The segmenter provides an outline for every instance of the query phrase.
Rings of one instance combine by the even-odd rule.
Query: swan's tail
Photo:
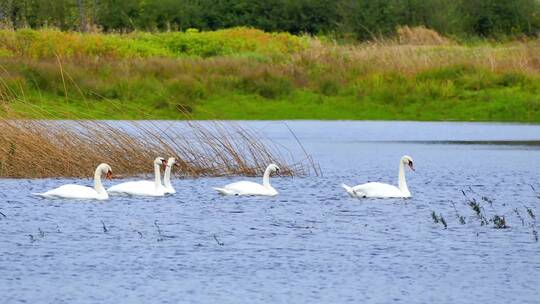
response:
[[[224,188],[220,188],[214,187],[213,189],[219,192],[220,194],[225,195],[234,195],[235,193],[229,190]]]
[[[355,193],[352,187],[347,186],[346,184],[343,184],[341,185],[351,197],[354,197],[355,195]]]
[[[43,198],[52,199],[56,198],[55,196],[51,195],[50,195],[47,193],[31,193],[32,195],[41,197]]]

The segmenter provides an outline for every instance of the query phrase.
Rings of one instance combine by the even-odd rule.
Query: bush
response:
[[[192,112],[195,105],[198,100],[203,98],[207,95],[205,91],[205,86],[201,82],[194,78],[186,75],[175,79],[171,81],[167,84],[167,94],[168,104],[174,109],[183,112]]]
[[[477,69],[474,66],[456,65],[454,66],[446,67],[430,69],[430,70],[419,73],[415,76],[418,81],[432,80],[445,81],[455,81],[461,78],[465,75],[471,75],[477,73]]]
[[[330,77],[324,77],[318,81],[317,90],[320,93],[326,96],[334,96],[338,94],[339,92],[339,85],[338,80]]]
[[[9,30],[0,30],[0,55],[17,55],[33,59],[63,57],[67,58],[76,57],[118,57],[122,58],[147,57],[179,57],[188,56],[211,57],[215,56],[251,54],[276,55],[290,54],[301,50],[307,47],[306,39],[286,33],[266,33],[260,30],[245,28],[234,28],[230,29],[207,32],[194,31],[161,33],[156,34],[150,33],[136,32],[128,34],[86,34],[45,29],[41,30],[22,29],[17,31]]]
[[[285,96],[289,94],[293,91],[293,86],[291,80],[283,76],[279,75],[272,74],[267,72],[263,72],[262,74],[255,75],[251,75],[247,77],[244,77],[240,83],[240,88],[244,91],[248,93],[255,93],[265,98],[270,99],[274,99]]]
[[[496,82],[499,85],[504,87],[523,86],[527,85],[530,82],[528,78],[523,74],[521,74],[513,72],[506,72],[508,73],[504,73],[500,76],[498,78]]]

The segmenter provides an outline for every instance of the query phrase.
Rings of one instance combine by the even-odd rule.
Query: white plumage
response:
[[[277,190],[272,187],[269,180],[271,172],[279,172],[279,167],[274,164],[270,164],[266,169],[263,178],[263,185],[248,181],[242,181],[229,184],[223,187],[217,188],[213,188],[218,192],[223,195],[235,195],[258,196],[275,196],[278,194]]]
[[[401,159],[399,164],[398,183],[398,187],[392,185],[376,182],[372,182],[359,185],[352,187],[342,184],[342,186],[350,196],[361,198],[407,198],[412,196],[408,189],[405,178],[404,166],[407,165],[414,171],[413,161],[410,156],[405,155]]]

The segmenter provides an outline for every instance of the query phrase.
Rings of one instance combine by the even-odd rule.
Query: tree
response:
[[[485,37],[522,34],[529,35],[534,35],[540,27],[540,23],[538,19],[539,2],[535,0],[515,0],[511,1],[501,0],[486,0],[468,1],[462,0],[460,5],[463,10],[464,19],[466,26],[465,33]]]
[[[383,36],[393,35],[399,25],[417,26],[422,25],[442,33],[465,37],[470,36],[495,37],[523,35],[537,35],[540,29],[540,0],[275,0],[46,0],[0,0],[0,21],[16,28],[27,27],[39,28],[52,26],[65,30],[75,30],[86,31],[89,24],[99,25],[104,31],[129,31],[137,29],[155,31],[181,30],[193,27],[203,30],[218,29],[236,26],[250,26],[269,31],[287,31],[293,33],[307,33],[311,34],[330,33],[362,40]]]
[[[83,32],[86,32],[87,30],[87,22],[85,14],[85,4],[83,0],[77,0],[77,4],[79,13],[79,30]]]

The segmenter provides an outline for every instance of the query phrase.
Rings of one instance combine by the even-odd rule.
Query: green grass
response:
[[[351,46],[339,46],[311,38],[241,28],[212,32],[163,33],[159,34],[137,33],[126,35],[65,33],[47,30],[0,31],[0,116],[33,118],[142,119],[332,119],[491,121],[504,121],[540,123],[540,44],[532,42],[528,44],[490,45],[405,46],[392,44]]]
[[[525,88],[521,85],[503,86],[496,84],[477,90],[474,83],[453,84],[443,81],[409,79],[408,78],[379,83],[368,91],[358,92],[358,87],[351,87],[336,95],[329,96],[305,89],[295,89],[271,98],[255,93],[251,89],[217,93],[197,98],[188,109],[191,118],[200,119],[317,119],[330,120],[334,119],[369,120],[410,120],[433,121],[441,120],[458,121],[499,121],[540,122],[540,93],[538,88]],[[183,110],[162,102],[151,96],[143,94],[128,100],[120,99],[97,100],[93,99],[71,99],[67,102],[58,94],[32,92],[24,102],[11,102],[11,110],[26,117],[37,118],[47,117],[53,118],[126,119],[185,119]],[[174,94],[183,94],[173,90],[164,99],[174,98]]]
[[[396,120],[443,121],[475,121],[540,122],[540,116],[538,95],[525,94],[518,89],[511,88],[489,90],[479,93],[465,93],[461,96],[456,96],[452,98],[427,100],[428,96],[417,93],[413,96],[408,96],[409,101],[398,104],[389,104],[375,97],[367,96],[358,98],[353,96],[322,96],[312,92],[298,91],[283,99],[268,100],[255,95],[234,95],[222,96],[208,99],[196,106],[193,117],[200,119],[281,119],[368,120]]]

